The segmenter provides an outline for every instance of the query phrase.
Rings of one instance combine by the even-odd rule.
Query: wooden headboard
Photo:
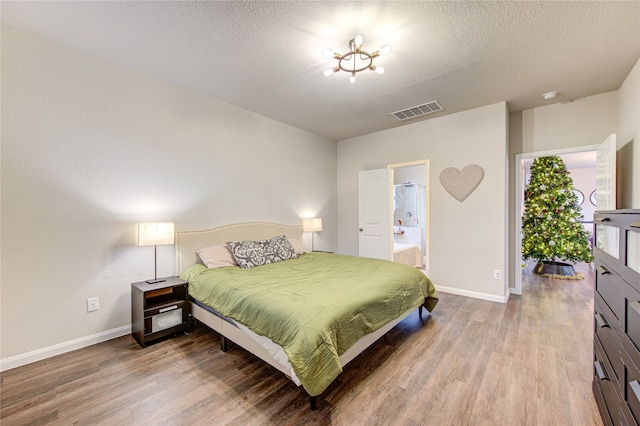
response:
[[[177,270],[177,275],[181,274],[183,270],[192,265],[198,263],[202,263],[196,253],[197,249],[210,245],[219,244],[224,244],[230,241],[253,240],[264,240],[279,235],[285,235],[289,238],[294,238],[302,241],[302,229],[301,225],[292,226],[272,223],[254,222],[246,223],[232,224],[204,230],[182,231],[177,232],[176,244]]]

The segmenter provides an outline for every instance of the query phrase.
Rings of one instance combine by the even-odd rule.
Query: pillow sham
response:
[[[285,235],[272,237],[271,239],[264,241],[264,250],[266,257],[268,263],[275,263],[286,260],[297,258],[298,256],[296,252],[288,240]]]
[[[207,268],[211,269],[229,266],[238,266],[237,262],[228,246],[224,245],[210,245],[196,250],[196,253]]]
[[[291,245],[295,251],[297,255],[299,255],[310,252],[310,251],[300,240],[291,238],[288,238],[288,240]]]
[[[238,241],[234,242],[228,242],[226,243],[239,266],[242,268],[250,268],[267,264],[267,258],[264,249],[264,241]]]

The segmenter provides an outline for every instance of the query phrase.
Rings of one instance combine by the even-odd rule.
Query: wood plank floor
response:
[[[512,296],[506,305],[442,293],[440,303],[428,320],[420,320],[415,312],[345,368],[343,373],[318,400],[318,411],[309,412],[307,395],[276,370],[231,343],[227,353],[220,352],[217,334],[200,325],[189,335],[169,339],[142,349],[128,336],[4,372],[0,376],[0,422],[3,426],[59,424],[96,425],[299,425],[602,425],[591,389],[592,363],[593,273],[587,264],[579,268],[587,277],[579,281],[544,279],[526,273],[523,296]]]

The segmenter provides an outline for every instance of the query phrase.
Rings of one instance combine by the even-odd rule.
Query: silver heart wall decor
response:
[[[458,202],[463,202],[480,184],[484,176],[484,171],[482,167],[474,164],[466,165],[461,171],[454,167],[450,167],[443,170],[440,175],[440,181],[445,190],[453,196]]]

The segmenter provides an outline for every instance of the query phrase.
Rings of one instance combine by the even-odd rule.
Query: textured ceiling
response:
[[[265,1],[247,2],[137,1],[15,2],[1,1],[1,21],[77,49],[334,140],[343,139],[506,100],[512,112],[556,102],[564,102],[618,89],[640,56],[640,1],[566,2],[521,1],[477,2],[393,2]],[[351,85],[345,72],[324,77],[321,71],[335,64],[321,55],[324,47],[346,52],[348,40],[358,34],[364,36],[364,50],[374,50],[387,43],[393,47],[392,54],[375,61],[387,71],[381,76],[369,71],[358,74],[357,82]],[[446,111],[400,123],[390,113],[437,99]],[[545,102],[541,94],[558,90],[558,98]]]

